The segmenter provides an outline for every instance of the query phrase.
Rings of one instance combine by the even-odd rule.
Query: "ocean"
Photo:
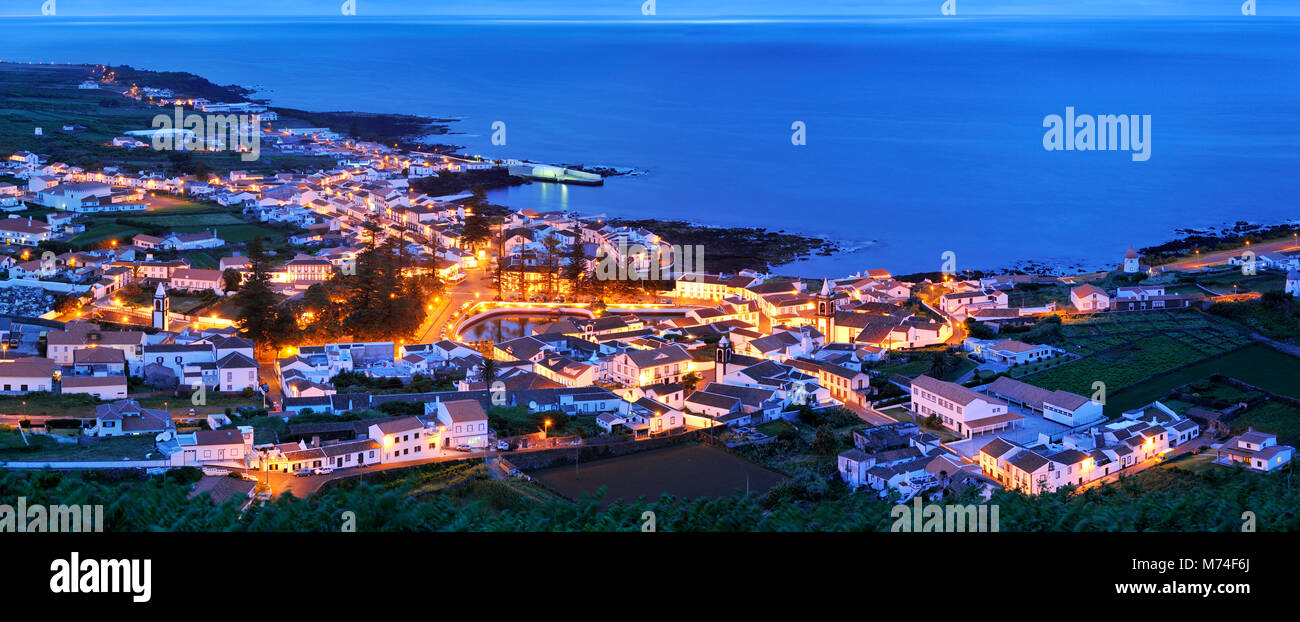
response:
[[[601,188],[536,184],[492,192],[492,200],[513,207],[762,227],[825,237],[841,242],[847,252],[790,263],[776,272],[801,276],[838,276],[878,267],[898,273],[940,269],[945,253],[954,253],[957,269],[996,269],[1029,259],[1066,270],[1114,266],[1128,247],[1166,242],[1179,230],[1243,221],[1274,224],[1296,218],[1300,183],[1300,19],[877,18],[852,20],[612,21],[339,17],[307,19],[0,18],[0,60],[122,64],[156,70],[193,72],[219,83],[253,87],[276,105],[309,109],[412,113],[459,120],[440,142],[462,144],[468,153],[557,163],[633,167],[643,174],[609,179]],[[1127,151],[1049,151],[1044,148],[1044,118],[1074,114],[1150,116],[1149,160],[1135,162]],[[504,122],[506,145],[492,145],[493,123]],[[795,124],[803,125],[806,144],[794,145]]]

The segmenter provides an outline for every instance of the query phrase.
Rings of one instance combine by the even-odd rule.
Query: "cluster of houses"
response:
[[[856,430],[852,435],[854,447],[839,454],[837,460],[838,474],[849,486],[896,494],[905,502],[920,494],[945,490],[958,493],[972,488],[986,500],[1000,485],[981,471],[978,465],[967,461],[943,448],[939,438],[931,433],[922,432],[915,423],[901,422]]]
[[[1202,426],[1189,414],[1180,414],[1158,401],[1107,421],[1100,403],[1069,392],[1045,390],[1002,375],[984,386],[971,388],[921,375],[911,381],[909,412],[916,420],[935,421],[959,440],[950,443],[908,421],[855,431],[853,448],[838,455],[838,474],[852,487],[866,487],[884,494],[893,493],[905,500],[922,493],[931,494],[976,486],[986,498],[997,487],[1037,494],[1113,480],[1121,473],[1136,471],[1163,460],[1201,435]],[[1228,465],[1241,465],[1253,471],[1269,472],[1289,463],[1294,455],[1294,447],[1278,444],[1276,435],[1251,430],[1218,444],[1216,461]]]
[[[1079,487],[1166,455],[1173,449],[1199,436],[1200,426],[1157,401],[1143,408],[1125,413],[1120,419],[1109,423],[1073,430],[1055,442],[1043,438],[1031,445],[1013,442],[1001,437],[994,438],[979,450],[978,463],[983,473],[1008,489],[1020,490],[1028,494],[1051,492],[1067,486]]]
[[[444,449],[484,447],[488,439],[487,415],[479,401],[472,399],[453,399],[430,402],[427,415],[366,420],[331,426],[332,433],[347,428],[342,436],[323,440],[316,434],[308,441],[256,444],[254,428],[247,426],[230,426],[228,418],[208,417],[208,428],[180,433],[170,413],[162,410],[144,408],[135,400],[125,399],[99,405],[96,409],[94,426],[87,430],[87,434],[100,437],[143,435],[155,437],[159,451],[170,466],[257,468],[270,471],[297,472],[405,462],[438,456]]]
[[[6,336],[6,357],[0,361],[0,393],[15,394],[43,391],[65,394],[86,394],[105,400],[126,398],[133,376],[152,389],[183,389],[233,393],[258,390],[261,386],[252,342],[235,335],[232,329],[150,333],[128,330],[103,330],[92,322],[74,322],[24,326],[8,322],[11,334]],[[8,343],[25,343],[19,331],[41,332],[46,340],[45,357],[32,352],[8,354]]]
[[[286,151],[335,157],[337,167],[311,174],[261,174],[233,170],[228,176],[166,176],[145,171],[131,173],[115,166],[91,171],[28,152],[14,153],[3,164],[4,172],[26,182],[26,187],[0,183],[0,210],[12,213],[0,220],[0,243],[13,248],[34,247],[48,240],[67,240],[86,230],[85,215],[107,212],[137,212],[150,209],[153,196],[167,194],[239,208],[246,220],[295,227],[287,241],[309,250],[272,269],[272,285],[290,295],[355,264],[356,256],[370,243],[398,239],[412,256],[421,257],[443,280],[456,281],[486,258],[483,253],[472,253],[461,241],[465,218],[473,213],[458,202],[469,195],[430,197],[411,188],[409,181],[449,171],[476,170],[506,165],[417,152],[405,152],[376,143],[349,140],[321,128],[296,128],[267,133],[273,144],[284,143]],[[168,288],[225,291],[221,273],[231,267],[248,269],[234,244],[222,238],[217,228],[186,228],[168,233],[140,233],[126,243],[89,254],[85,261],[72,262],[69,253],[52,259],[19,252],[0,260],[17,266],[10,276],[61,291],[78,291],[99,300],[148,273],[166,269],[166,275],[149,274],[147,278],[164,280]],[[536,218],[521,216],[508,225],[520,234],[511,238],[512,258],[528,258],[532,264],[543,242],[529,238],[539,231],[559,235],[542,224],[555,219],[552,215]],[[189,265],[186,253],[214,250],[222,263],[217,269]],[[12,215],[32,206],[52,208],[42,219]],[[182,103],[203,111],[205,105],[226,109],[239,104],[209,104],[188,100]],[[611,238],[590,235],[585,242],[607,244]],[[562,219],[571,230],[580,228],[573,219]],[[173,269],[181,271],[174,285],[171,281]],[[51,283],[74,283],[72,289]]]
[[[1182,294],[1171,294],[1166,292],[1166,287],[1161,285],[1117,287],[1113,295],[1095,285],[1085,284],[1071,288],[1070,294],[1071,303],[1076,311],[1083,312],[1114,311],[1119,312],[1179,309],[1194,306],[1205,300],[1205,295],[1196,293]]]
[[[842,407],[876,413],[870,365],[900,350],[947,344],[958,322],[1025,324],[1059,311],[1057,302],[1012,308],[1008,291],[1062,282],[1050,277],[1019,274],[912,284],[880,269],[818,282],[776,279],[749,269],[736,274],[706,274],[695,252],[672,245],[652,232],[561,212],[514,211],[497,224],[501,242],[494,257],[466,245],[467,195],[432,197],[418,191],[420,177],[519,164],[475,161],[353,140],[325,128],[259,129],[270,152],[333,157],[338,166],[308,174],[232,171],[228,175],[174,176],[109,167],[91,171],[24,151],[9,155],[2,168],[27,185],[0,184],[0,211],[20,212],[30,204],[52,209],[42,220],[15,215],[0,219],[0,242],[15,249],[0,260],[12,278],[83,293],[103,305],[131,284],[153,289],[153,331],[108,331],[86,321],[40,326],[48,344],[44,356],[6,356],[0,363],[0,387],[6,394],[39,391],[88,394],[110,402],[98,406],[92,436],[153,435],[172,465],[219,465],[296,472],[423,460],[448,450],[485,448],[494,442],[487,413],[498,405],[593,416],[604,432],[643,438],[714,426],[737,428],[797,417],[800,408]],[[574,285],[558,267],[578,257],[586,274],[618,267],[614,279],[674,280],[671,296],[690,308],[672,319],[627,313],[560,319],[539,332],[478,349],[446,338],[432,343],[335,343],[291,348],[275,361],[272,372],[283,391],[283,414],[357,412],[395,401],[422,404],[422,415],[322,424],[311,433],[273,444],[255,444],[255,431],[213,419],[206,430],[179,433],[170,415],[127,399],[131,376],[155,390],[189,389],[229,393],[265,391],[252,343],[227,328],[170,330],[169,290],[227,292],[227,272],[249,276],[251,263],[215,229],[141,233],[109,248],[53,255],[32,247],[83,232],[87,214],[145,211],[156,194],[183,196],[237,209],[246,220],[293,227],[287,241],[302,248],[270,270],[271,285],[281,294],[294,295],[351,267],[368,244],[394,240],[444,280],[457,281],[474,267],[500,267],[502,293],[527,299],[573,296]],[[1014,488],[1033,494],[1088,484],[1158,457],[1200,435],[1198,424],[1157,402],[1107,423],[1100,404],[1081,395],[1044,389],[1004,376],[977,388],[921,375],[893,382],[909,393],[908,411],[959,439],[950,443],[910,422],[866,428],[853,433],[854,448],[838,455],[838,472],[850,485],[912,496],[939,490]],[[1174,309],[1200,304],[1200,294],[1171,294],[1154,280],[1109,291],[1087,283],[1071,288],[1068,299],[1076,312],[1119,312]],[[962,346],[983,363],[1012,367],[1063,356],[1059,349],[1012,339],[969,339]],[[1267,471],[1290,461],[1293,449],[1253,430],[1224,443],[1220,459]],[[420,375],[455,380],[456,391],[419,394],[340,393],[333,380],[344,372],[405,383]],[[126,96],[205,112],[260,114],[263,121],[275,120],[263,105],[178,98],[164,89],[134,88]],[[1238,257],[1287,274],[1286,291],[1300,296],[1299,254]],[[1123,273],[1155,272],[1130,248],[1121,267]],[[186,255],[202,252],[218,267],[196,267]],[[110,143],[136,149],[144,143],[128,135]],[[933,285],[942,291],[932,301],[919,295]]]

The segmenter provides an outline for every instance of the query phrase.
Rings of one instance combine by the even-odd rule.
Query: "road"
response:
[[[431,309],[425,322],[417,331],[417,338],[413,343],[429,343],[443,339],[443,331],[450,319],[452,313],[459,309],[463,303],[482,299],[491,300],[496,294],[491,284],[491,277],[486,270],[474,270],[466,279],[450,287],[434,301],[429,301]],[[272,402],[283,404],[283,389],[275,373],[279,352],[262,352],[258,352],[259,373],[262,381],[268,385],[267,399],[268,405]]]
[[[419,331],[416,343],[431,343],[445,338],[443,332],[451,318],[451,314],[460,309],[464,303],[480,300],[491,300],[497,295],[492,285],[491,276],[486,269],[475,269],[462,281],[449,287],[438,299],[436,303],[431,303],[433,307],[429,317]]]
[[[855,413],[862,420],[875,426],[891,424],[896,422],[896,420],[870,407],[864,407],[848,403],[844,403],[845,408]]]
[[[964,323],[958,322],[940,310],[939,299],[947,290],[934,283],[917,291],[917,297],[925,307],[945,320],[951,330],[951,337],[945,342],[953,345],[961,344],[967,336],[967,331]]]
[[[1192,270],[1211,265],[1225,264],[1231,258],[1236,257],[1246,250],[1251,250],[1258,255],[1266,253],[1280,252],[1300,249],[1300,244],[1293,236],[1292,240],[1278,240],[1256,244],[1231,250],[1208,253],[1195,257],[1174,262],[1160,266],[1165,270]]]

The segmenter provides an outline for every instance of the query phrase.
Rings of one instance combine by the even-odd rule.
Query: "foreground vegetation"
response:
[[[355,512],[359,531],[639,531],[645,510],[655,512],[658,531],[884,531],[890,528],[892,502],[862,492],[851,493],[837,482],[823,480],[822,488],[790,494],[802,484],[789,481],[766,494],[686,499],[668,497],[630,502],[616,501],[602,507],[600,494],[571,503],[559,500],[523,481],[494,481],[472,463],[434,465],[407,470],[397,479],[352,481],[322,491],[306,501],[286,495],[239,515],[237,499],[218,509],[205,497],[185,498],[198,474],[187,468],[154,479],[127,473],[3,472],[0,476],[0,500],[26,496],[29,504],[104,504],[109,531],[337,531],[344,510]],[[1300,529],[1294,509],[1300,502],[1300,491],[1286,472],[1266,476],[1217,466],[1195,470],[1179,468],[1174,464],[1080,494],[1061,492],[1031,498],[1009,491],[996,492],[990,502],[998,505],[1000,531],[1239,531],[1243,511],[1255,512],[1260,531],[1290,531]],[[949,503],[974,501],[954,498]]]

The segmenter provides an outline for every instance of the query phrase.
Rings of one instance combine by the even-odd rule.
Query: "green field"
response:
[[[1231,421],[1231,433],[1240,434],[1252,429],[1277,434],[1279,443],[1294,446],[1300,441],[1300,409],[1280,402],[1270,401],[1254,407]]]
[[[1023,377],[1025,381],[1049,389],[1059,389],[1087,396],[1094,394],[1093,383],[1099,381],[1104,382],[1109,392],[1137,383],[1153,374],[1194,361],[1205,356],[1198,350],[1172,337],[1163,335],[1152,335],[1133,340],[1080,360]]]
[[[1225,355],[1197,363],[1173,373],[1133,385],[1118,393],[1111,389],[1106,409],[1108,414],[1115,414],[1142,406],[1155,400],[1163,398],[1173,389],[1215,374],[1222,374],[1275,393],[1300,398],[1300,360],[1259,344],[1254,344]]]
[[[686,498],[706,496],[725,496],[737,491],[764,492],[785,479],[782,475],[756,465],[720,449],[692,444],[685,444],[581,464],[576,469],[572,466],[558,466],[530,473],[538,481],[572,499],[595,493],[602,487],[607,488],[607,495],[601,500],[605,505],[619,499],[631,501],[641,497],[656,499],[665,494]]]
[[[199,269],[216,269],[220,266],[219,259],[213,256],[216,251],[214,249],[210,251],[190,251],[179,253],[181,257],[189,261],[192,268]]]
[[[0,396],[0,413],[24,416],[31,415],[43,415],[73,418],[93,418],[96,405],[102,402],[91,396],[82,394],[64,395],[45,393],[33,393],[19,396]],[[131,399],[137,399],[144,408],[166,409],[175,414],[193,407],[199,415],[224,412],[225,408],[237,409],[241,407],[261,407],[261,400],[244,398],[236,394],[231,395],[208,392],[205,405],[193,406],[189,397],[147,397],[127,396]]]
[[[88,224],[87,229],[69,239],[68,243],[74,246],[82,247],[94,245],[96,243],[111,239],[127,239],[143,232],[141,229],[113,222],[105,222],[94,224]]]
[[[1194,311],[1167,311],[1159,312],[1120,313],[1092,315],[1081,321],[1067,321],[1061,325],[1062,343],[1053,344],[1070,352],[1086,357],[1118,347],[1147,336],[1158,335],[1171,336],[1208,356],[1245,344],[1250,341],[1239,325],[1216,316]]]
[[[177,228],[221,225],[244,224],[243,220],[230,211],[215,212],[207,211],[191,213],[176,213],[169,209],[156,212],[152,211],[122,216],[118,218],[125,218],[143,228],[165,228],[171,230]]]
[[[216,225],[217,235],[227,242],[232,243],[243,243],[260,236],[270,244],[282,243],[289,236],[285,233],[262,225],[246,224]],[[206,231],[212,228],[203,226],[184,226],[174,228],[175,231],[192,233]]]
[[[1064,285],[1046,284],[1021,285],[1007,291],[1008,299],[1008,305],[1015,308],[1022,307],[1036,307],[1043,306],[1054,301],[1060,308],[1070,308],[1070,297],[1069,293],[1070,287]]]
[[[31,415],[43,415],[78,418],[93,417],[95,406],[99,400],[86,394],[63,395],[45,392],[22,395],[8,395],[0,396],[0,413],[24,416]]]
[[[1094,382],[1103,382],[1112,401],[1107,407],[1107,413],[1113,416],[1123,411],[1115,403],[1125,404],[1125,408],[1138,407],[1150,401],[1134,404],[1116,395],[1120,390],[1142,382],[1153,375],[1240,348],[1252,342],[1239,325],[1219,317],[1196,311],[1154,312],[1102,314],[1067,321],[1061,325],[1059,340],[1053,344],[1079,356],[1078,360],[1021,376],[1024,381],[1049,389],[1059,389],[1087,396],[1094,395]],[[1213,372],[1194,377],[1178,376],[1184,379],[1161,391],[1151,399],[1162,397],[1172,388],[1203,377]],[[1146,390],[1133,395],[1147,395]]]
[[[130,150],[108,146],[112,139],[132,130],[150,129],[154,116],[173,111],[129,99],[120,93],[124,85],[91,90],[78,89],[78,84],[92,76],[92,66],[0,63],[0,154],[26,150],[47,155],[54,161],[63,161],[91,170],[113,165],[129,170],[153,169],[176,173],[195,172],[200,166],[212,171],[249,170],[257,173],[289,170],[314,171],[333,164],[330,158],[265,153],[256,161],[246,162],[236,153],[179,153],[145,148]],[[73,132],[63,132],[62,126],[76,123],[86,128]],[[34,127],[43,128],[43,135],[35,136]]]
[[[1284,286],[1284,275],[1279,272],[1273,272],[1260,270],[1254,275],[1244,275],[1239,268],[1234,268],[1203,275],[1197,275],[1193,277],[1195,282],[1221,294],[1234,294],[1234,284],[1237,292],[1256,291],[1263,292],[1275,290],[1282,290]]]
[[[159,458],[161,454],[156,451],[152,435],[131,436],[97,439],[85,445],[72,442],[59,442],[47,436],[28,433],[27,439],[31,446],[24,446],[19,431],[12,429],[1,429],[0,434],[0,461],[94,461]]]

